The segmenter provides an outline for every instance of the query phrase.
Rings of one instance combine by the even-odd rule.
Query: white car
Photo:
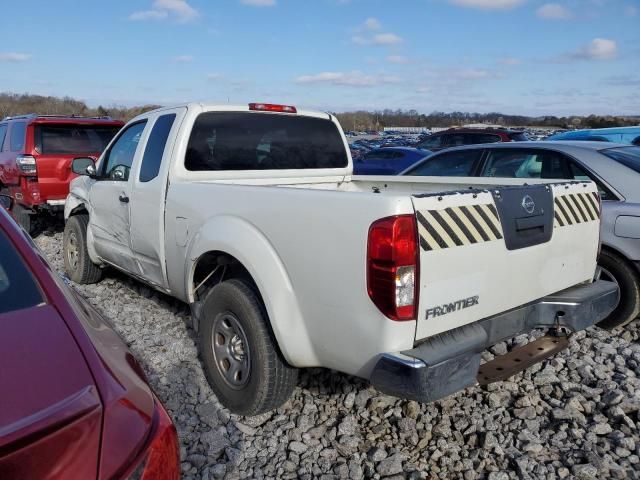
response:
[[[92,159],[74,159],[73,170],[82,175],[73,181],[65,209],[64,257],[67,275],[76,283],[98,282],[104,266],[112,266],[191,305],[203,366],[217,398],[232,411],[248,415],[266,411],[286,402],[296,384],[298,367],[326,367],[369,379],[382,392],[423,401],[435,400],[477,382],[491,382],[522,369],[567,345],[566,332],[584,329],[605,317],[616,305],[619,291],[613,282],[592,281],[596,267],[600,208],[595,183],[584,181],[549,183],[511,179],[354,177],[346,139],[335,116],[280,105],[252,104],[245,106],[191,104],[151,111],[128,122],[94,166]],[[489,345],[535,328],[550,328],[551,335],[481,366],[480,355]],[[554,218],[554,199],[587,203],[590,219],[560,226]]]

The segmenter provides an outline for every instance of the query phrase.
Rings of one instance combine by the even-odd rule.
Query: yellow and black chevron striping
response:
[[[417,212],[418,225],[420,244],[423,249],[427,251],[443,249],[458,246],[468,245],[503,239],[502,227],[494,204],[475,205],[453,207],[437,210],[423,210]]]
[[[575,193],[556,196],[554,201],[555,205],[554,214],[555,220],[554,227],[562,227],[585,222],[596,221],[600,216],[598,193],[593,191],[592,193]]]

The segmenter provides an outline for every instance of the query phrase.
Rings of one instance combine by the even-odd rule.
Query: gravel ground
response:
[[[435,478],[508,480],[517,478],[640,479],[640,321],[616,335],[594,328],[573,336],[570,349],[504,382],[469,389],[434,404],[421,404],[382,395],[363,381],[324,369],[305,370],[292,399],[275,412],[246,419],[231,414],[219,404],[207,383],[199,364],[188,307],[116,272],[110,272],[100,284],[75,287],[110,320],[145,368],[153,387],[172,415],[180,435],[183,478],[188,479],[247,478]],[[37,243],[56,268],[62,271],[62,233],[38,236]],[[493,353],[504,353],[511,345],[528,341],[523,337],[493,347]]]

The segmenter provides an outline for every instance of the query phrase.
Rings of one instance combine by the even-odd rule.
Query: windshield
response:
[[[0,315],[6,313],[35,306],[43,302],[43,297],[33,277],[11,243],[2,230],[0,230]]]
[[[294,115],[272,114],[241,112],[208,112],[200,115],[196,120],[190,137],[185,159],[185,167],[191,171],[260,170],[342,168],[348,165],[347,150],[338,129],[334,123],[326,119]]]
[[[36,148],[41,154],[64,154],[101,153],[110,141],[121,128],[117,126],[75,125],[50,125],[37,125],[35,130]]]
[[[632,147],[623,147],[603,150],[599,151],[606,156],[622,164],[640,174],[640,147],[634,146]]]

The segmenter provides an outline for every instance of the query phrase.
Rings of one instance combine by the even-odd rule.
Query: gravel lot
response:
[[[450,398],[428,405],[381,395],[361,380],[321,369],[305,371],[293,398],[278,411],[248,419],[232,415],[217,402],[201,371],[187,306],[115,272],[109,272],[101,284],[75,287],[112,322],[145,368],[152,385],[171,413],[180,434],[183,477],[187,479],[240,478],[445,478],[505,480],[519,478],[554,478],[605,479],[640,478],[640,321],[616,335],[595,328],[573,336],[571,349],[504,382],[468,389]],[[41,235],[35,240],[56,268],[62,271],[62,233]],[[511,346],[503,343],[493,348],[494,353],[502,353]],[[524,337],[515,339],[514,344],[528,340]]]

